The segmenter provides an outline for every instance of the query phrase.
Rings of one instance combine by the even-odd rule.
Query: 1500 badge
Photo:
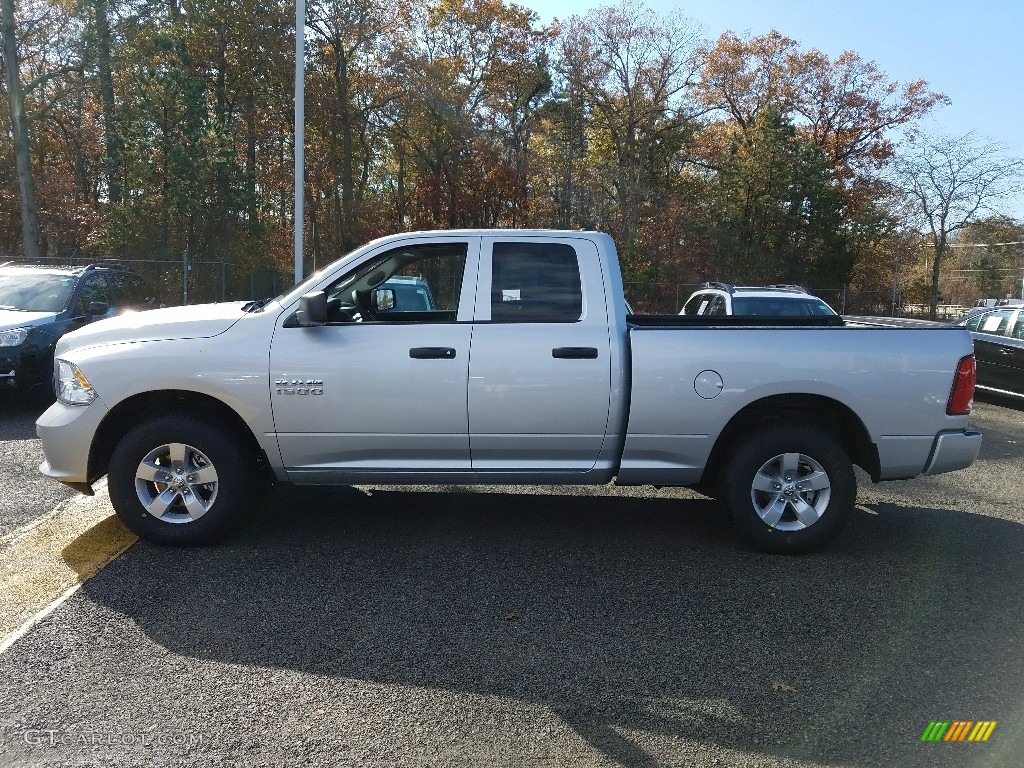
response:
[[[280,378],[275,380],[274,384],[277,394],[292,395],[324,395],[324,384],[323,380],[317,379],[288,379]]]

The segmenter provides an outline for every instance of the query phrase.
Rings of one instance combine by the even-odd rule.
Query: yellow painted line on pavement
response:
[[[130,547],[138,539],[115,516],[105,489],[97,487],[97,495],[93,497],[77,496],[62,503],[47,515],[0,539],[0,654],[5,651],[36,624],[48,616],[86,581]]]

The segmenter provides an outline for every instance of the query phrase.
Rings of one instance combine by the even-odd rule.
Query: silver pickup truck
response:
[[[695,487],[720,501],[741,538],[756,548],[788,553],[812,550],[838,533],[856,502],[855,463],[876,481],[952,471],[973,463],[982,435],[968,424],[974,389],[973,341],[966,329],[843,328],[841,318],[779,319],[628,315],[612,238],[593,232],[472,230],[400,234],[368,243],[273,300],[160,309],[97,322],[62,338],[56,351],[57,401],[38,419],[47,475],[85,493],[105,474],[113,507],[127,526],[145,539],[169,545],[201,544],[225,535],[250,506],[259,471],[269,471],[277,481],[301,484],[617,484]]]

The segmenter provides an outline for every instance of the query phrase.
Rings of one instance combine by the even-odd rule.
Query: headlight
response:
[[[60,402],[69,405],[87,405],[96,399],[96,394],[88,380],[77,366],[64,360],[57,360],[57,397]]]
[[[21,345],[25,340],[29,332],[29,328],[18,328],[9,330],[0,331],[0,347],[12,347]]]

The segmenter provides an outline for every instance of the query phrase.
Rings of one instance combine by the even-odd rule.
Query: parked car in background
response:
[[[0,266],[0,389],[24,391],[39,388],[46,393],[52,393],[53,354],[57,340],[65,334],[93,321],[131,310],[149,309],[155,306],[154,295],[140,276],[127,268],[116,264],[96,264],[85,266],[47,266],[8,262]]]
[[[378,295],[376,303],[378,311],[423,312],[435,311],[438,307],[435,301],[429,284],[423,276],[394,276],[385,281],[380,290],[386,291],[383,295]],[[387,310],[383,307],[389,303]]]
[[[679,314],[700,316],[709,315],[807,317],[839,316],[824,300],[811,294],[801,286],[776,284],[763,287],[746,287],[717,282],[710,282],[705,284],[688,298]]]
[[[1007,305],[970,313],[955,324],[969,328],[973,336],[977,370],[977,388],[1024,399],[1024,306]]]
[[[978,299],[975,303],[975,308],[991,308],[1001,306],[1020,306],[1024,305],[1024,299],[1008,298],[999,299],[993,298]]]

